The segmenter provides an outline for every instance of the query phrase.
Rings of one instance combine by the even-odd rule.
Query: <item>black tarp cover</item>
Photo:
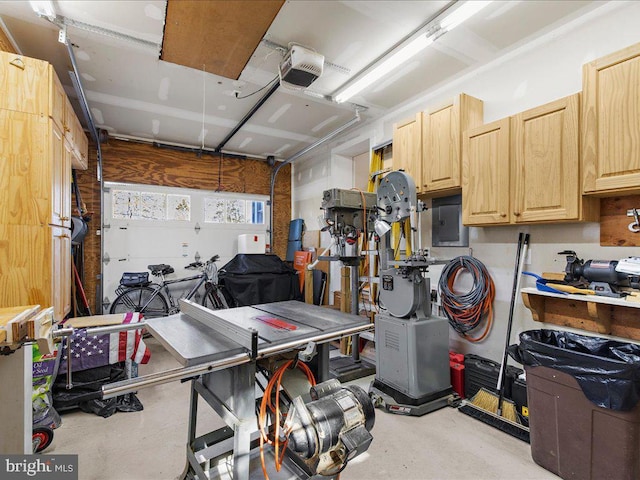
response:
[[[572,376],[576,379],[586,397],[597,406],[625,412],[634,408],[640,399],[640,345],[612,340],[607,338],[587,336],[565,331],[547,330],[523,331],[520,335],[520,344],[510,346],[509,353],[516,361],[527,366],[543,366],[555,369]]]
[[[219,275],[220,282],[224,285],[226,292],[232,299],[235,306],[245,306],[282,301],[300,299],[298,273],[290,266],[284,262],[276,255],[254,254],[238,254],[221,269]]]

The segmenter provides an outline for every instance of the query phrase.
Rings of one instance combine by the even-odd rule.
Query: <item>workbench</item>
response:
[[[38,342],[43,353],[51,353],[53,344],[49,334],[53,323],[53,308],[41,310],[39,305],[0,308],[0,379],[0,388],[2,401],[0,411],[0,454],[33,454],[32,437],[32,398],[33,392],[32,377],[33,371],[31,342]]]
[[[328,379],[329,345],[330,341],[371,329],[374,325],[366,318],[296,301],[288,301],[213,311],[189,301],[180,300],[181,312],[175,315],[147,320],[146,329],[182,364],[181,368],[103,386],[103,396],[108,398],[139,387],[154,385],[177,379],[191,379],[191,397],[186,466],[182,478],[229,478],[227,469],[232,471],[234,480],[246,480],[263,477],[255,444],[258,437],[256,415],[256,401],[261,395],[256,393],[256,361],[284,353],[315,345],[318,357],[318,382]],[[195,438],[198,399],[199,395],[229,426]],[[267,451],[270,479],[312,478],[295,459],[290,458],[284,463],[281,472],[274,472],[271,454]],[[230,455],[231,463],[213,464]]]

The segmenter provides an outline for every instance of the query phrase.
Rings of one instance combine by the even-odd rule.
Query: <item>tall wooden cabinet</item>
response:
[[[640,43],[594,61],[583,66],[583,157],[584,193],[588,194],[603,195],[640,193]]]
[[[459,193],[461,188],[462,138],[463,131],[483,124],[483,101],[463,93],[443,104],[423,111],[422,123],[422,193],[438,195],[445,195]]]
[[[60,321],[70,310],[71,290],[71,171],[74,154],[78,159],[87,158],[88,145],[85,134],[73,126],[77,138],[70,137],[70,105],[53,68],[46,62],[0,51],[0,307],[35,304],[54,307],[54,318]],[[80,123],[73,113],[74,122]]]

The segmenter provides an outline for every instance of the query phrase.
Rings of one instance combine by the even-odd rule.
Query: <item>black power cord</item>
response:
[[[469,341],[477,342],[485,338],[490,329],[493,317],[493,301],[495,297],[495,287],[492,279],[483,263],[471,256],[460,256],[455,258],[444,267],[439,282],[439,287],[442,306],[452,328]],[[467,293],[458,294],[453,291],[453,286],[456,278],[461,271],[468,271],[473,279],[473,286]],[[483,333],[478,337],[472,337],[468,334],[480,325],[485,317],[487,319]]]

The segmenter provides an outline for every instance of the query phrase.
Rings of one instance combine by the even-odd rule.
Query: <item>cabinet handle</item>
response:
[[[54,237],[59,238],[70,238],[68,234],[64,234],[60,235],[54,235]]]
[[[25,69],[25,65],[22,59],[23,58],[17,57],[16,58],[9,62],[9,64],[20,69],[20,70],[24,70]]]
[[[500,214],[501,217],[506,217],[507,216],[506,213],[502,212]]]
[[[62,221],[66,221],[70,219],[70,218],[65,216],[61,216],[58,218]]]
[[[519,215],[520,217],[520,213],[518,212],[514,212],[514,216],[518,217]]]

